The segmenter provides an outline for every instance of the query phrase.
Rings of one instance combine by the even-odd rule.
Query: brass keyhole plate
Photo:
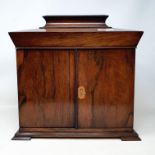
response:
[[[78,89],[78,98],[80,99],[84,99],[86,95],[86,92],[84,86],[79,86]]]

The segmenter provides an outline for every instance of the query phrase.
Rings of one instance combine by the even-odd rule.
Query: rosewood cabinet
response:
[[[98,138],[120,138],[123,140],[140,140],[137,133],[133,130],[134,100],[134,79],[135,57],[135,49],[143,33],[142,31],[135,31],[116,29],[108,26],[105,22],[108,16],[106,15],[98,15],[96,16],[43,16],[46,22],[45,26],[38,29],[23,31],[9,33],[16,47],[17,64],[18,92],[19,122],[20,127],[13,139],[20,139],[64,137],[69,138],[83,137]]]

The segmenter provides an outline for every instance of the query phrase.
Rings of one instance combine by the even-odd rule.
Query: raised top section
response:
[[[10,32],[9,33],[17,49],[18,48],[48,48],[46,49],[53,48],[69,48],[67,49],[76,48],[135,48],[137,45],[143,33],[142,31],[138,31],[118,29],[112,28],[107,26],[105,22],[108,17],[107,15],[74,15],[69,16],[65,15],[64,16],[60,15],[56,16],[44,16],[43,18],[45,19],[46,23],[44,27],[38,29],[26,30],[22,31]]]
[[[45,29],[56,28],[65,28],[63,27],[68,28],[66,27],[72,28],[70,27],[75,28],[81,28],[79,27],[86,28],[111,28],[107,26],[105,22],[108,17],[108,15],[57,15],[53,16],[47,15],[42,17],[45,19],[46,23],[44,27],[40,27]]]

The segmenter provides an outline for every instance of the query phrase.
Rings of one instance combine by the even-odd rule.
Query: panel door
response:
[[[73,51],[69,50],[18,50],[17,53],[18,82],[19,113],[20,125],[22,127],[74,127],[74,104],[73,100],[74,100],[73,94],[74,80],[74,60]]]
[[[115,128],[132,127],[133,123],[133,97],[134,91],[133,93],[134,83],[134,59],[135,53],[133,49],[101,49],[99,50],[78,50],[78,87],[81,88],[81,94],[83,90],[83,96],[80,98],[78,98],[78,128]]]

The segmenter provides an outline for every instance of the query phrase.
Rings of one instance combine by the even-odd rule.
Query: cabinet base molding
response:
[[[139,141],[141,140],[138,135],[133,129],[129,128],[119,128],[101,129],[84,129],[66,128],[20,128],[16,133],[12,140],[31,140],[31,138],[107,138],[119,138],[123,141]]]

